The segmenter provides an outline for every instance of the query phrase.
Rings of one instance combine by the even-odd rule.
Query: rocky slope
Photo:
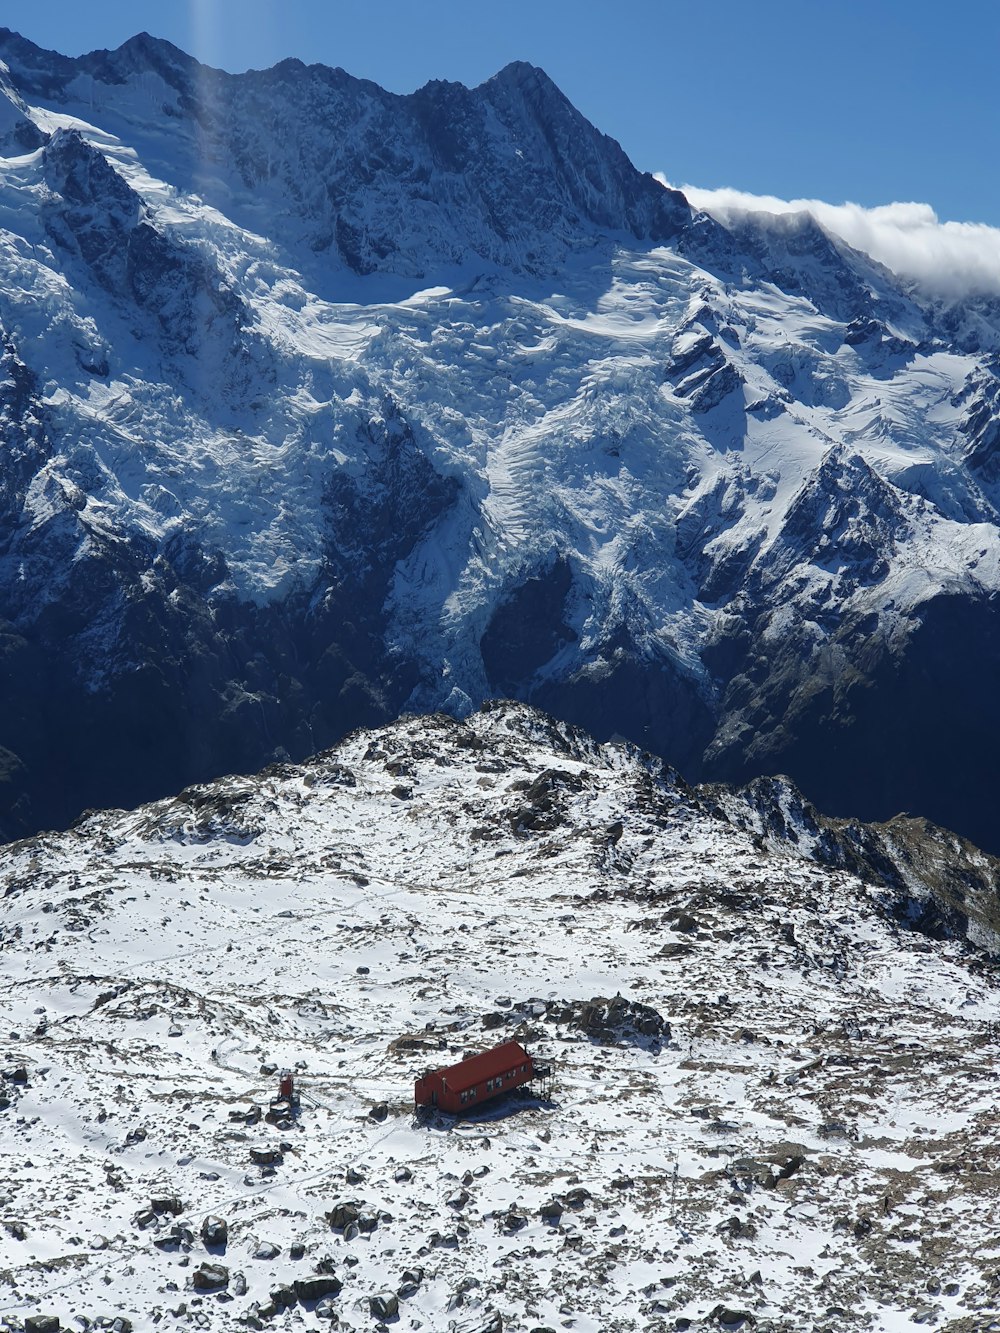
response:
[[[994,1066],[1000,1005],[995,968],[952,922],[903,912],[892,878],[873,869],[871,850],[927,904],[929,882],[965,872],[943,835],[893,861],[886,831],[854,829],[854,846],[869,838],[866,878],[830,865],[809,812],[789,787],[694,791],[654,757],[594,740],[520,705],[503,704],[459,722],[440,715],[354,735],[311,761],[201,786],[133,812],[92,813],[71,832],[30,839],[2,851],[2,1134],[6,1164],[0,1220],[0,1318],[11,1330],[48,1315],[79,1328],[389,1327],[474,1333],[709,1328],[898,1330],[915,1322],[958,1333],[989,1328],[996,1309]],[[411,1085],[420,1071],[513,1036],[556,1064],[552,1096],[509,1097],[463,1120],[414,1118]],[[303,1099],[298,1116],[267,1115],[279,1066],[294,1067]],[[996,895],[969,910],[982,926]]]
[[[810,217],[747,216],[724,228],[631,167],[618,146],[583,121],[540,70],[514,64],[475,90],[440,83],[399,98],[341,72],[286,62],[269,71],[228,77],[147,36],[73,61],[0,32],[0,687],[0,837],[67,823],[85,806],[130,805],[220,773],[306,756],[355,727],[438,707],[459,716],[491,696],[521,697],[607,737],[622,734],[667,757],[690,777],[740,781],[783,770],[826,812],[884,820],[907,809],[999,849],[990,795],[1000,718],[994,682],[1000,663],[997,477],[998,309],[983,299],[946,308],[831,237]]]

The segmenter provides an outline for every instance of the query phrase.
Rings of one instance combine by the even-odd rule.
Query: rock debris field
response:
[[[0,1327],[14,1329],[328,1328],[470,1333],[703,1329],[1000,1329],[1000,1247],[995,1225],[1000,991],[989,956],[963,939],[932,939],[896,921],[879,886],[810,860],[808,842],[744,832],[728,807],[631,747],[605,746],[522,705],[491,705],[464,723],[433,715],[354,735],[310,762],[219,781],[137,810],[89,814],[72,829],[1,850],[3,995],[0,1001]],[[424,1071],[513,1038],[554,1065],[554,1084],[496,1101],[464,1119],[414,1115],[413,1080]],[[282,1068],[294,1070],[302,1105],[274,1107]]]

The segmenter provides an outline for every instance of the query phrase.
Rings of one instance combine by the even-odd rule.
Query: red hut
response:
[[[415,1103],[417,1107],[430,1106],[454,1113],[469,1110],[501,1094],[526,1083],[547,1070],[533,1062],[532,1058],[519,1043],[511,1041],[448,1067],[428,1072],[415,1083]]]

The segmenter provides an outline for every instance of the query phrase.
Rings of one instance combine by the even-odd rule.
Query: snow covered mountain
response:
[[[489,1333],[757,1328],[757,1333],[899,1329],[917,1322],[958,1333],[990,1329],[996,1308],[994,1065],[1000,1005],[995,966],[997,863],[943,833],[903,821],[872,829],[822,822],[786,783],[695,791],[652,755],[593,739],[522,705],[502,703],[459,722],[439,714],[356,734],[308,762],[196,787],[145,808],[92,814],[72,831],[29,839],[0,851],[4,976],[0,1115],[6,1164],[0,1232],[0,1319],[8,1329],[43,1327],[46,1316],[83,1329],[336,1327]],[[462,1120],[413,1118],[413,1080],[425,1070],[513,1037],[556,1063],[552,1099],[508,1097]],[[267,1112],[281,1067],[294,1068],[303,1098],[298,1117]]]
[[[0,33],[0,432],[0,832],[7,836],[71,820],[86,805],[130,805],[205,778],[315,751],[354,727],[436,707],[460,716],[489,696],[517,696],[609,737],[620,733],[665,756],[691,777],[735,780],[785,770],[827,811],[882,819],[907,808],[1000,848],[991,799],[999,728],[1000,306],[984,298],[945,306],[826,233],[810,216],[745,215],[723,227],[633,167],[536,69],[517,63],[473,91],[440,82],[401,98],[341,72],[287,61],[269,71],[226,76],[147,36],[71,61],[4,31]]]

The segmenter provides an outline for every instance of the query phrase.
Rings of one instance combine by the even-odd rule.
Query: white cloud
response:
[[[972,295],[1000,295],[1000,229],[977,223],[942,222],[928,204],[897,202],[869,209],[853,203],[834,205],[815,199],[784,200],[771,196],[759,196],[728,188],[710,190],[684,184],[680,187],[693,205],[725,223],[748,212],[782,213],[808,211],[826,229],[880,262],[902,278],[912,280],[932,294],[954,300]],[[667,184],[666,178],[660,175],[656,178]]]

